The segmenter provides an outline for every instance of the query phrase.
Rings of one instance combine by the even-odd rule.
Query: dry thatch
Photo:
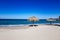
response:
[[[33,24],[32,26],[34,26],[34,21],[35,22],[40,20],[34,16],[33,16],[28,19],[28,20],[32,22]]]
[[[27,20],[32,21],[34,21],[35,22],[40,20],[34,16],[31,17]]]
[[[48,18],[50,19],[47,19],[47,21],[56,21],[56,20],[52,18]]]

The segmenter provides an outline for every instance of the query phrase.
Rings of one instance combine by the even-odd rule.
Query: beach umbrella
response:
[[[34,26],[34,22],[39,21],[39,19],[34,16],[30,17],[29,19],[27,19],[33,23],[33,27]]]
[[[49,21],[51,25],[54,21],[57,21],[55,19],[51,18],[47,19],[48,23]]]

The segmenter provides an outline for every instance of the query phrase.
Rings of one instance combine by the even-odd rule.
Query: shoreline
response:
[[[8,25],[10,26],[2,26],[4,27],[0,26],[0,29],[26,29],[32,27],[33,27],[33,26],[25,25],[16,25],[18,26],[12,25]],[[42,26],[54,26],[56,25],[54,25],[44,24],[39,24],[38,26],[34,26],[35,27]],[[58,27],[60,26],[56,26],[57,27]]]

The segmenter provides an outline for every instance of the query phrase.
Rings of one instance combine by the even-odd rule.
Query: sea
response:
[[[32,22],[27,19],[0,19],[0,27],[3,26],[10,26],[8,25],[13,26],[14,24],[14,26],[18,25],[22,25],[33,24]],[[34,24],[49,24],[50,22],[45,19],[41,19],[38,21],[34,22]],[[60,21],[54,21],[51,23],[55,24],[56,23],[60,24]]]

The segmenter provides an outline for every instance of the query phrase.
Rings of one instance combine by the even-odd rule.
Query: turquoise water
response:
[[[0,25],[13,25],[24,24],[32,24],[32,22],[31,22],[26,19],[0,19]],[[37,24],[46,24],[50,22],[46,21],[46,19],[41,19],[38,21],[34,23]],[[56,22],[52,22],[55,23],[60,23],[59,21],[54,21]]]

